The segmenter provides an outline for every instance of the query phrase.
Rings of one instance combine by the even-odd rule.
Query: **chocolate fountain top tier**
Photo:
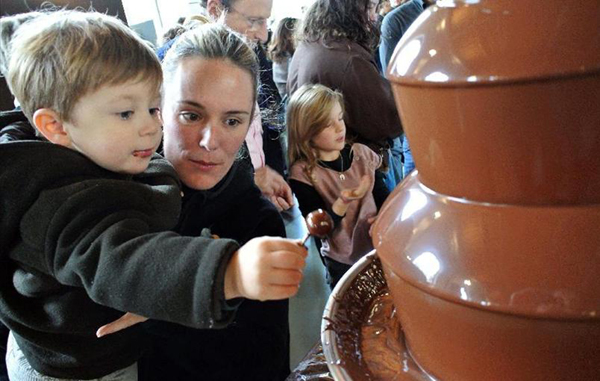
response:
[[[478,84],[483,85],[571,76],[587,75],[600,72],[600,4],[597,0],[579,1],[575,4],[568,4],[561,0],[540,1],[536,0],[513,1],[509,0],[441,0],[418,19],[403,39],[403,43],[395,51],[389,71],[395,82],[405,85],[457,86]]]
[[[600,74],[600,1],[584,0],[568,4],[562,0],[454,0],[442,0],[429,8],[413,23],[396,48],[388,73],[402,120],[423,185],[442,194],[482,202],[528,205],[567,205],[600,204]]]

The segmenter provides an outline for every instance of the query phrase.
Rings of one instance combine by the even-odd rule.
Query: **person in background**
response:
[[[198,26],[208,23],[210,20],[206,16],[199,14],[191,15],[184,18],[183,21],[170,29],[164,34],[162,39],[161,46],[155,51],[160,61],[162,62],[166,54],[171,47],[175,42],[179,36],[187,31],[192,29]]]
[[[429,4],[428,0],[408,0],[393,9],[383,20],[381,28],[381,42],[379,48],[379,53],[383,71],[385,74],[393,53],[396,46],[406,31],[410,26]],[[392,151],[396,152],[396,156],[402,155],[403,159],[402,173],[402,177],[406,177],[415,167],[408,140],[404,134],[401,137],[394,140]]]
[[[332,290],[348,269],[360,258],[374,248],[369,235],[370,224],[389,193],[382,179],[375,176],[376,170],[381,166],[381,158],[368,147],[360,143],[346,144],[346,130],[344,120],[344,102],[342,94],[321,85],[306,84],[299,88],[292,96],[288,105],[290,183],[297,197],[301,211],[304,216],[316,209],[324,209],[332,216],[335,228],[322,242],[321,253],[327,272],[327,280]]]
[[[207,9],[210,16],[214,20],[222,19],[225,24],[233,30],[246,36],[254,45],[254,50],[258,57],[260,68],[260,86],[257,104],[260,110],[250,127],[246,141],[251,158],[256,183],[266,197],[280,210],[290,209],[293,205],[293,198],[291,190],[285,180],[286,166],[280,137],[283,129],[278,125],[278,117],[281,105],[281,98],[272,77],[272,67],[261,44],[266,42],[268,38],[267,21],[271,14],[273,4],[272,0],[208,0]]]
[[[278,89],[280,95],[284,100],[287,96],[287,92],[286,88],[289,63],[295,51],[295,41],[294,36],[295,30],[298,20],[294,18],[286,17],[279,21],[277,28],[268,49],[268,55],[273,63],[273,79]]]
[[[377,1],[363,0],[316,0],[309,9],[298,34],[299,43],[290,65],[288,77],[288,88],[290,95],[303,85],[309,83],[319,83],[343,93],[345,105],[344,119],[347,129],[348,138],[368,146],[383,158],[383,164],[378,172],[379,176],[392,176],[394,172],[387,169],[395,163],[389,161],[389,149],[392,139],[401,135],[402,127],[396,107],[390,84],[378,71],[374,58],[374,50],[378,42],[379,30],[375,24]],[[388,184],[388,189],[393,189],[399,179],[393,177]]]

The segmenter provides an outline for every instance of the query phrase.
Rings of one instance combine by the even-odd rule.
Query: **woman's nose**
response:
[[[212,151],[216,149],[216,139],[215,132],[212,126],[206,126],[202,128],[199,142],[200,147],[205,149],[208,151]]]

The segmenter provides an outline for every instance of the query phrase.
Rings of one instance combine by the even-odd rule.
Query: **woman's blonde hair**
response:
[[[253,50],[246,42],[244,37],[221,24],[217,23],[209,23],[188,31],[181,35],[165,56],[163,63],[164,85],[167,85],[172,79],[174,74],[182,60],[189,58],[216,59],[227,61],[250,74],[253,86],[253,104],[256,102],[259,79],[259,65],[258,60]]]
[[[24,113],[32,121],[33,112],[42,108],[51,108],[64,120],[69,121],[74,106],[81,97],[106,85],[116,85],[131,81],[150,81],[158,90],[162,82],[162,72],[160,63],[150,45],[143,40],[117,18],[100,13],[71,10],[59,10],[35,18],[27,23],[27,27],[18,28],[10,44],[10,59],[8,67],[7,81],[12,92],[20,102]]]
[[[287,107],[288,147],[288,156],[290,168],[297,161],[303,160],[307,163],[306,168],[306,174],[315,185],[316,181],[313,175],[313,170],[317,164],[318,157],[312,143],[312,139],[325,129],[330,122],[330,114],[337,101],[344,112],[344,104],[343,95],[339,92],[319,84],[305,84],[294,92]]]

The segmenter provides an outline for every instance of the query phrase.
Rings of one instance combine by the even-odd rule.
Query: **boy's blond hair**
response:
[[[40,108],[52,108],[64,121],[69,121],[74,106],[81,97],[106,85],[116,85],[131,81],[151,81],[159,91],[162,81],[162,73],[160,64],[151,47],[118,19],[101,13],[62,10],[49,13],[28,23],[26,28],[19,28],[11,42],[10,59],[8,67],[7,81],[12,92],[20,102],[24,113],[33,124],[33,113]]]
[[[312,173],[317,163],[318,158],[311,141],[316,136],[327,127],[330,121],[330,114],[337,101],[344,112],[344,102],[342,93],[331,89],[323,85],[317,84],[305,84],[295,91],[290,99],[287,108],[288,147],[288,151],[289,165],[291,166],[297,161],[302,160],[306,161],[306,174],[313,184],[317,183]]]

